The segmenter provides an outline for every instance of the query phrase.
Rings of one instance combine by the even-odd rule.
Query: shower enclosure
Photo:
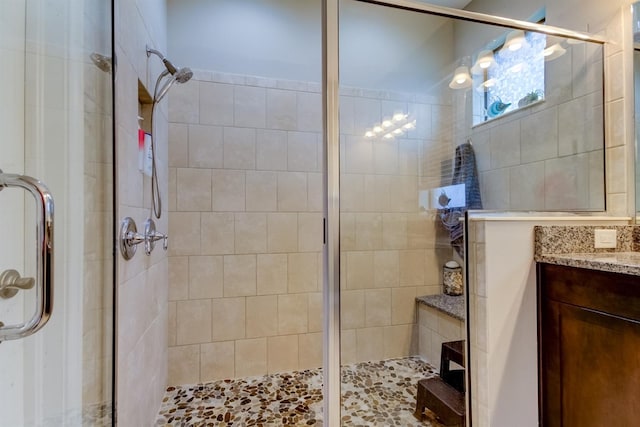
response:
[[[0,54],[2,65],[0,88],[0,123],[3,133],[0,152],[0,286],[2,290],[0,300],[0,409],[3,426],[53,425],[112,425],[113,349],[113,175],[111,25],[111,2],[43,2],[16,0],[0,4]],[[18,340],[18,333],[4,333],[26,322],[25,332],[29,331],[29,321],[39,309],[43,309],[42,322],[51,316],[41,330]]]
[[[486,355],[482,289],[470,288],[458,299],[464,319],[416,304],[416,298],[442,294],[442,266],[452,259],[463,265],[478,253],[474,246],[465,252],[459,219],[466,209],[558,211],[604,211],[603,51],[600,39],[541,25],[545,14],[536,13],[533,24],[408,2],[326,1],[219,2],[192,0],[168,1],[168,54],[194,69],[194,80],[169,95],[169,229],[172,241],[169,251],[169,384],[176,386],[161,414],[169,414],[172,400],[191,396],[192,384],[234,378],[240,383],[276,383],[278,376],[304,371],[303,381],[323,370],[314,387],[324,384],[325,400],[321,406],[314,393],[307,409],[328,425],[377,421],[387,425],[420,425],[413,415],[417,379],[436,375],[442,342],[465,340],[471,381],[465,399],[481,410],[486,407],[486,379],[478,375],[476,354]],[[476,160],[456,168],[455,153],[472,152]],[[261,406],[249,399],[240,413]],[[389,384],[400,372],[407,377],[393,386]]]

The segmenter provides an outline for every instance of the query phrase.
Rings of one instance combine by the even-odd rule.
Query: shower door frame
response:
[[[323,418],[325,425],[334,426],[341,426],[340,303],[340,155],[339,100],[339,30],[340,0],[322,0],[322,101],[323,123],[323,228],[324,237],[323,259]],[[605,37],[530,22],[439,6],[408,0],[352,0],[357,2],[389,7],[454,19],[483,24],[495,25],[512,29],[538,32],[546,35],[561,37],[604,45],[607,41]],[[467,426],[473,425],[470,405],[471,397],[470,376],[466,374],[467,382],[466,394],[467,416]],[[470,360],[470,340],[467,339],[466,360]],[[467,338],[471,335],[469,323],[465,321]],[[468,281],[465,276],[465,281],[468,294]],[[466,306],[467,318],[469,309],[468,303]]]

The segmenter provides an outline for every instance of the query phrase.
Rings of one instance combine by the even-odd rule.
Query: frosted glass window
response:
[[[545,87],[544,73],[546,37],[542,34],[526,32],[518,40],[518,34],[513,35],[514,44],[521,46],[513,51],[508,37],[504,44],[493,51],[494,61],[489,67],[474,75],[474,126],[535,103],[544,99]]]

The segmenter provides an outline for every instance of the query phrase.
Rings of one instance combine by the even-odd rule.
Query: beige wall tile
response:
[[[234,126],[247,127],[264,128],[266,124],[266,93],[264,88],[242,86],[236,85],[234,88]]]
[[[169,150],[168,165],[171,167],[188,167],[188,126],[184,124],[170,123],[168,131],[169,132],[168,141]]]
[[[269,337],[267,340],[267,358],[268,372],[273,373],[297,370],[299,365],[298,339],[298,335],[286,335],[288,336]]]
[[[416,293],[416,288],[411,287],[391,289],[392,309],[392,318],[391,320],[393,325],[415,323],[416,319],[415,313],[416,301],[415,303]]]
[[[212,381],[217,380],[234,378],[235,372],[235,343],[232,341],[221,342],[202,344],[200,352],[200,382]]]
[[[188,134],[188,166],[194,168],[223,168],[223,128],[215,126],[189,125]]]
[[[226,298],[214,299],[211,301],[212,309],[212,341],[222,341],[240,339],[245,338],[245,323],[246,319],[245,298],[241,297],[239,298]]]
[[[265,213],[235,213],[235,251],[237,254],[260,253],[266,252],[267,248],[267,218]]]
[[[558,156],[558,109],[553,107],[525,117],[521,121],[521,158],[520,163],[530,163],[553,158]]]
[[[223,257],[219,256],[193,256],[189,258],[189,298],[192,299],[218,298],[223,296]]]
[[[407,214],[407,244],[409,249],[416,249],[431,248],[436,245],[436,218],[426,213]]]
[[[200,123],[212,125],[233,125],[234,112],[233,105],[233,97],[234,87],[233,85],[208,82],[199,82],[201,94],[199,103],[200,115]],[[173,94],[171,100],[173,103]]]
[[[308,298],[306,294],[295,294],[291,295],[278,295],[278,333],[281,335],[306,333],[308,329]]]
[[[521,165],[510,168],[510,208],[518,210],[535,210],[544,205],[545,185],[545,162],[538,162],[524,165]]]
[[[233,254],[235,251],[235,219],[233,213],[202,213],[202,254],[207,255],[212,255]]]
[[[267,374],[267,338],[257,338],[255,339],[239,340],[235,342],[235,377],[241,377]]]
[[[341,329],[341,364],[349,364],[356,363],[357,360],[356,355],[356,329]]]
[[[274,295],[272,296],[266,296],[248,297],[246,301],[246,338],[252,338],[278,335],[278,297]]]
[[[425,267],[424,263],[425,259],[425,251],[421,250],[405,250],[399,252],[399,273],[400,271],[399,282],[400,286],[422,286],[425,282]]]
[[[321,111],[322,107],[322,102],[320,94],[316,93],[302,92],[300,91],[296,93],[297,99],[298,129],[303,131],[322,132],[322,115]]]
[[[373,256],[374,256],[373,267],[374,265],[374,284],[376,288],[389,287],[395,287],[399,285],[399,255],[398,251],[376,251]]]
[[[303,334],[298,336],[299,342],[299,369],[310,369],[317,368],[322,366],[322,333],[312,333],[310,334]]]
[[[307,180],[308,202],[307,210],[311,212],[323,212],[323,173],[307,173]]]
[[[298,248],[298,227],[297,223],[298,219],[297,214],[293,213],[272,213],[268,215],[268,251],[272,253],[287,252],[297,252]]]
[[[292,171],[315,172],[319,170],[318,161],[318,157],[317,142],[318,134],[309,132],[288,132],[287,157],[287,170]]]
[[[311,251],[316,252],[322,250],[323,240],[323,218],[321,213],[298,213],[298,251],[303,252],[307,252]]]
[[[382,217],[383,241],[383,247],[386,249],[403,249],[407,248],[407,218],[406,214],[383,213]]]
[[[267,128],[274,129],[295,130],[297,127],[296,92],[292,91],[275,89],[267,89]]]
[[[356,332],[356,353],[357,361],[366,361],[379,360],[384,358],[384,328],[379,327],[359,329]]]
[[[382,214],[378,213],[358,213],[356,216],[356,249],[361,250],[381,249],[383,246],[383,229]]]
[[[415,354],[417,347],[418,349],[417,336],[417,327],[413,324],[409,324],[407,325],[403,325],[389,326],[384,329],[384,358],[392,358],[409,356]]]
[[[168,257],[169,271],[169,301],[183,300],[188,299],[189,269],[188,270],[189,262],[188,257],[184,256],[180,257]]]
[[[361,290],[344,290],[341,294],[341,302],[340,306],[341,310],[341,328],[346,329],[350,329],[363,328],[365,325],[365,291]]]
[[[340,246],[343,253],[346,251],[351,251],[356,249],[356,218],[357,214],[353,213],[341,212],[340,215]]]
[[[253,211],[268,212],[277,210],[277,173],[264,171],[246,171],[246,211]]]
[[[323,296],[321,292],[314,293],[309,293],[308,296],[308,318],[308,326],[309,332],[319,332],[323,330]]]
[[[229,127],[225,127],[223,131],[224,149],[224,169],[255,169],[256,165],[256,133],[255,129]]]
[[[245,211],[245,172],[236,170],[212,170],[212,177],[213,186],[212,195],[212,207],[214,211]]]
[[[348,289],[360,289],[371,288],[374,282],[373,265],[373,252],[347,252],[347,266],[346,283]]]
[[[187,345],[189,346],[169,347],[168,352],[168,365],[169,369],[168,376],[168,384],[172,385],[193,384],[199,382],[200,358],[200,345]]]
[[[176,343],[179,345],[201,343],[211,341],[211,300],[194,300],[192,301],[181,301],[177,302],[177,338]]]
[[[172,167],[173,168],[169,168],[168,175],[168,184],[167,186],[168,190],[167,205],[167,209],[169,212],[173,212],[177,211],[176,201],[177,193],[177,173],[176,168]]]
[[[278,172],[278,211],[307,211],[307,174],[302,172]]]
[[[169,256],[184,255],[198,255],[200,252],[200,213],[194,212],[173,212],[169,217],[169,236],[171,236],[169,244]]]
[[[422,325],[419,325],[418,342],[418,354],[424,358],[435,367],[439,367],[440,360],[432,360],[431,357],[432,350],[431,347],[431,334],[432,330]]]
[[[257,295],[278,294],[283,294],[287,292],[288,269],[287,264],[287,254],[257,254]]]
[[[257,170],[282,171],[287,170],[287,132],[278,130],[265,130],[259,129],[257,132]]]
[[[170,347],[176,345],[177,323],[177,303],[174,301],[170,301],[168,304],[168,346]]]
[[[385,289],[365,290],[365,326],[369,327],[378,326],[386,326],[391,324],[391,289]]]
[[[168,114],[170,122],[185,123],[199,123],[200,103],[200,82],[194,83],[196,82],[183,86],[180,91],[175,91],[171,93],[171,100],[168,105]]]
[[[251,296],[256,295],[256,255],[229,255],[224,257],[224,297],[247,296]]]
[[[317,281],[317,260],[318,258],[316,253],[290,253],[288,256],[288,290],[290,293],[309,292],[315,292],[318,286]]]

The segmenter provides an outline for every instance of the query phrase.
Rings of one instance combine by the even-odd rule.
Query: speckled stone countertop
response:
[[[534,231],[535,237],[535,261],[553,264],[640,276],[640,227],[636,226],[536,226]],[[617,229],[617,243],[616,248],[602,249],[594,247],[594,235],[595,229]]]
[[[583,253],[549,254],[536,257],[536,261],[552,264],[596,270],[634,275],[640,276],[640,253],[636,252],[611,252],[609,253]]]
[[[444,294],[438,294],[436,295],[432,295],[417,297],[415,302],[434,308],[459,320],[465,320],[465,300],[464,296],[452,296]]]

